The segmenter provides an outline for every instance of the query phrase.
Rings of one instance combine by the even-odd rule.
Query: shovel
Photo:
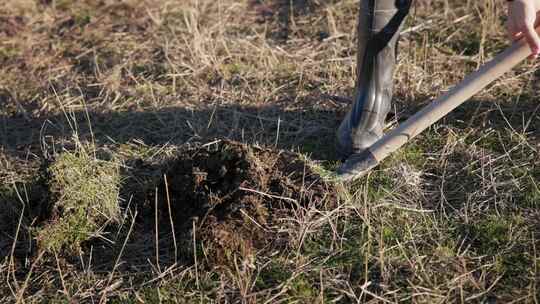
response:
[[[444,94],[433,101],[428,105],[394,129],[390,131],[370,147],[359,154],[353,154],[349,160],[354,162],[354,172],[349,172],[342,170],[338,170],[338,179],[345,181],[350,181],[363,176],[385,159],[388,156],[460,105],[505,73],[509,71],[527,58],[531,53],[530,49],[523,38],[513,44],[493,59],[465,78],[457,85]]]

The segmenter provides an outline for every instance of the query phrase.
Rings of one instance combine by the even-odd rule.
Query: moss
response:
[[[285,261],[277,259],[270,261],[269,265],[264,268],[259,275],[256,280],[256,288],[260,290],[270,288],[279,284],[286,281],[292,274],[290,270]]]
[[[234,62],[232,63],[223,65],[221,68],[221,72],[224,78],[228,80],[232,80],[235,76],[243,76],[249,73],[249,72],[253,72],[253,67],[247,64],[245,64],[241,62]]]
[[[297,65],[296,67],[295,64],[288,62],[279,62],[278,64],[274,66],[272,71],[276,77],[280,79],[284,79],[295,78],[295,76],[298,71]]]
[[[540,189],[537,184],[533,184],[530,189],[528,189],[525,193],[524,202],[529,206],[534,208],[538,207],[538,204],[540,204]]]
[[[396,160],[404,161],[408,163],[420,166],[422,166],[425,161],[424,151],[423,147],[419,144],[418,144],[413,143],[406,146],[396,154],[395,159],[396,157]]]
[[[10,185],[0,185],[0,201],[6,201],[11,199],[15,197],[16,193],[14,187]]]
[[[370,177],[369,182],[370,185],[368,189],[368,197],[370,201],[377,201],[383,198],[388,192],[390,190],[394,187],[395,183],[393,178],[384,171],[373,171]]]
[[[308,278],[307,275],[304,274],[299,276],[291,282],[290,293],[292,297],[305,301],[311,299],[316,300],[313,298],[317,297],[318,293],[316,286],[313,285]]]
[[[322,159],[333,160],[337,158],[336,153],[335,146],[333,143],[331,144],[328,143],[328,137],[319,135],[318,137],[309,137],[303,140],[301,145],[297,148],[301,151],[300,152],[305,154],[316,159]],[[331,165],[331,161],[326,161],[327,165]]]
[[[121,304],[128,303],[141,303],[141,301],[145,303],[200,303],[216,303],[212,299],[216,296],[213,292],[219,279],[216,275],[209,275],[200,278],[198,287],[195,279],[186,280],[181,278],[177,278],[166,281],[162,281],[157,287],[151,285],[141,288],[137,292],[137,299],[130,293],[121,295],[109,300],[108,302]]]
[[[394,243],[398,236],[396,232],[392,227],[386,226],[382,228],[382,238],[385,243]]]
[[[0,62],[6,62],[13,59],[14,58],[16,58],[22,53],[20,49],[16,46],[8,46],[10,45],[6,46],[0,47]]]
[[[67,152],[58,156],[48,169],[50,176],[49,188],[55,203],[53,210],[53,221],[37,231],[37,238],[45,249],[59,250],[63,248],[75,249],[84,241],[99,232],[100,228],[107,223],[116,221],[119,216],[119,209],[118,200],[120,184],[119,166],[117,162],[98,160],[90,152],[82,150],[75,152]]]
[[[492,215],[478,222],[470,224],[465,226],[465,230],[468,235],[468,237],[474,244],[479,254],[496,254],[501,253],[503,249],[507,248],[513,243],[517,243],[521,236],[524,223],[524,219],[519,216],[505,217]]]
[[[526,272],[531,266],[534,261],[527,253],[522,251],[520,252],[516,251],[505,255],[497,255],[495,258],[495,268],[497,272],[506,274],[506,280],[516,281],[512,283],[518,283],[516,282],[525,279],[521,275]]]
[[[448,259],[452,258],[456,256],[455,248],[455,244],[452,244],[452,246],[450,246],[447,244],[439,244],[434,250],[434,254],[438,257],[444,259]]]
[[[90,13],[88,11],[84,11],[80,13],[75,15],[74,18],[75,22],[79,27],[83,27],[87,25],[91,22],[92,17]]]
[[[429,233],[430,227],[429,221],[424,220],[421,214],[415,213],[393,208],[391,205],[387,207],[382,207],[377,215],[378,221],[372,224],[375,228],[381,240],[385,247],[399,246],[400,242],[402,244],[412,239],[411,234],[424,234]],[[395,253],[401,254],[400,250]],[[422,226],[417,224],[422,223]]]
[[[346,227],[340,227],[345,233],[341,236],[347,241],[338,244],[334,238],[334,232],[330,226],[326,226],[320,229],[319,233],[312,235],[306,239],[303,245],[302,252],[305,256],[314,259],[325,257],[321,266],[345,270],[352,277],[363,277],[363,266],[369,253],[367,252],[369,246],[365,246],[368,242],[367,233],[368,228],[364,223],[355,221],[345,223],[341,223]]]
[[[59,10],[67,10],[71,8],[73,4],[73,1],[71,0],[58,0],[56,1],[55,2],[55,8]]]
[[[532,171],[532,173],[527,176],[526,181],[526,185],[524,186],[523,197],[522,202],[525,207],[536,208],[540,205],[540,186],[539,182],[540,170],[536,169]]]

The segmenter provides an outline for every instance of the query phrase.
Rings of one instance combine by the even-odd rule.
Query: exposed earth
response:
[[[248,146],[238,142],[224,140],[196,147],[191,147],[179,153],[177,160],[171,164],[159,186],[158,196],[160,204],[160,221],[166,222],[173,221],[176,230],[185,231],[192,229],[194,219],[200,237],[206,241],[211,241],[220,248],[213,252],[218,257],[231,250],[245,256],[250,255],[280,239],[274,236],[271,228],[283,217],[291,215],[298,206],[307,207],[310,203],[322,209],[336,204],[335,192],[330,184],[325,182],[297,153]],[[148,200],[155,196],[153,192]],[[167,210],[171,210],[171,218]]]

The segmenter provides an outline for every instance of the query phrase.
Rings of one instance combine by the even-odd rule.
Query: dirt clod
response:
[[[169,210],[176,230],[191,229],[195,220],[198,236],[205,242],[210,242],[214,248],[214,257],[220,259],[234,252],[246,256],[253,254],[255,249],[262,249],[278,238],[270,237],[280,218],[302,207],[307,207],[314,203],[320,209],[326,204],[333,204],[336,200],[330,193],[335,193],[326,182],[305,163],[298,154],[248,146],[234,141],[220,141],[212,144],[199,146],[182,151],[177,159],[167,170],[158,192],[162,220],[168,220]]]

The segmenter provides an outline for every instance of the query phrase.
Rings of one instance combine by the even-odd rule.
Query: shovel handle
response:
[[[522,39],[509,47],[490,61],[482,66],[476,71],[466,77],[457,85],[444,94],[433,101],[428,105],[394,129],[390,131],[368,149],[378,163],[430,126],[480,91],[492,82],[516,66],[532,54],[526,42]]]

